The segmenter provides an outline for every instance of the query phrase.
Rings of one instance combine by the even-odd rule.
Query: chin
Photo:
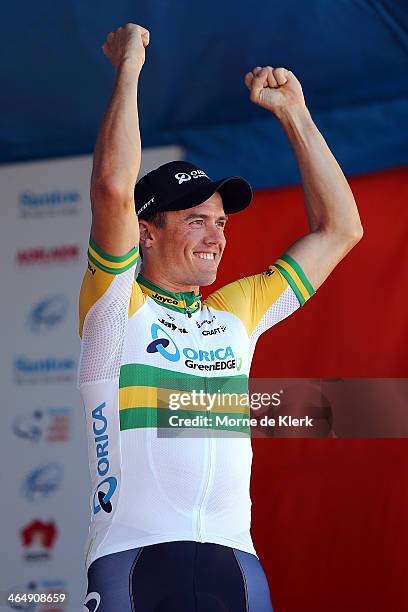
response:
[[[197,278],[197,283],[195,283],[199,286],[206,286],[210,285],[214,282],[215,282],[217,274],[218,273],[214,272],[210,274],[203,275],[199,278]]]

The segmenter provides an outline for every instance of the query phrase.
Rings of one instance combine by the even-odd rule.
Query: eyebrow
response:
[[[205,214],[204,214],[193,213],[184,218],[184,220],[198,219],[197,218],[209,219],[210,217],[209,215]],[[226,215],[224,215],[217,218],[217,221],[222,220],[226,221],[228,220],[228,216]]]

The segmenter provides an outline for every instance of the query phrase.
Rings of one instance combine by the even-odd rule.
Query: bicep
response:
[[[353,247],[355,242],[345,239],[337,234],[319,230],[312,232],[298,240],[286,250],[286,254],[293,258],[301,268],[315,291],[320,287],[337,265]]]

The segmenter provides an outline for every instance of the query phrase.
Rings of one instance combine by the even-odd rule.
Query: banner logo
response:
[[[27,319],[27,325],[34,334],[40,334],[48,331],[54,328],[65,319],[68,308],[68,299],[63,295],[54,295],[42,300],[33,306]]]

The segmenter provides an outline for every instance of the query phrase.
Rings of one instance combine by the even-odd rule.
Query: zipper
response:
[[[205,449],[203,471],[206,470],[206,473],[198,503],[196,505],[194,513],[195,516],[194,521],[198,541],[203,542],[203,521],[204,517],[203,512],[203,508],[207,498],[213,474],[214,460],[214,445],[212,435],[212,430],[211,428],[204,439]],[[184,297],[185,313],[189,319],[193,316],[190,307],[188,306]],[[207,378],[204,376],[204,391],[207,395],[208,389]]]
[[[186,298],[184,298],[185,310],[188,317],[189,318],[191,318],[192,314],[188,307],[186,302]]]
[[[210,488],[210,483],[212,475],[214,462],[213,459],[213,445],[212,432],[210,428],[209,438],[206,438],[206,446],[207,450],[206,457],[208,466],[207,471],[207,475],[200,502],[198,506],[197,519],[197,536],[199,541],[202,542],[203,540],[203,517],[204,519],[203,510],[204,502],[206,501],[207,495]]]
[[[211,427],[205,437],[206,451],[205,460],[206,464],[203,469],[207,469],[207,473],[200,502],[198,507],[197,520],[197,534],[199,541],[203,541],[203,527],[204,517],[203,508],[210,488],[210,484],[212,480],[214,463],[214,443],[212,435],[212,429]],[[207,397],[208,389],[207,377],[204,376],[204,387],[205,397]]]

